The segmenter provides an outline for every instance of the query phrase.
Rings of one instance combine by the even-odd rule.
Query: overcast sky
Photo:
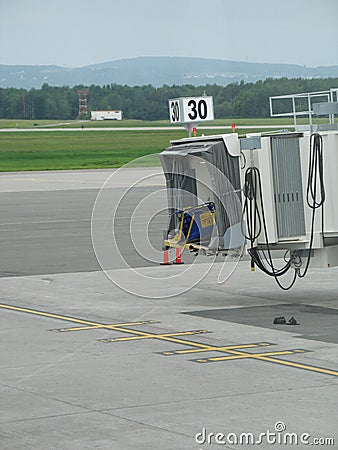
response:
[[[0,64],[53,64],[73,67],[138,56],[189,56],[255,62],[269,62],[292,63],[309,66],[328,65],[338,65],[338,0],[103,0],[0,0]]]

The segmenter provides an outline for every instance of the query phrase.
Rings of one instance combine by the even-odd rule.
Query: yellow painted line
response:
[[[148,335],[149,333],[144,332],[136,330],[128,329],[124,329],[121,325],[117,324],[113,326],[108,324],[108,325],[91,321],[79,319],[77,318],[41,311],[25,308],[8,305],[4,304],[0,304],[0,308],[14,311],[18,312],[22,312],[34,315],[55,319],[88,325],[91,327],[106,328],[128,333],[139,335]]]
[[[68,328],[54,329],[50,331],[57,332],[64,332],[77,331],[88,330],[100,328],[102,326],[96,325],[91,326],[77,327],[72,328]]]
[[[292,351],[286,350],[288,351],[282,351],[270,352],[259,354],[254,354],[244,353],[236,355],[232,355],[219,357],[215,357],[207,358],[206,361],[209,362],[214,362],[231,360],[242,359],[258,359],[263,356],[266,357],[270,356],[285,355],[290,355],[295,353]],[[197,363],[200,360],[196,360]],[[203,362],[205,361],[204,359]]]
[[[34,315],[55,319],[88,325],[92,326],[105,328],[112,329],[109,325],[104,324],[95,322],[57,314],[25,308],[3,304],[0,304],[0,308],[14,311],[18,312],[22,312]],[[151,334],[137,330],[128,329],[117,325],[113,327],[114,331],[118,331],[135,335],[138,337],[153,338],[172,341],[177,343],[181,343],[185,345],[195,345],[201,347],[205,347],[205,345],[188,341],[173,338],[170,336],[185,335],[203,333],[209,332],[205,330],[197,330],[193,332],[171,333],[159,335]],[[104,342],[108,342],[111,340],[101,340]],[[124,338],[116,338],[120,340]],[[133,338],[125,338],[129,340]]]
[[[226,352],[229,350],[237,350],[247,348],[254,348],[262,346],[269,346],[274,344],[264,343],[252,343],[254,344],[232,345],[222,347],[210,346],[209,346],[205,348],[197,349],[191,349],[177,350],[170,352],[163,352],[163,354],[168,355],[174,355],[178,354],[180,355],[184,354],[188,354],[213,351]]]
[[[21,312],[44,317],[86,325],[90,326],[80,328],[106,328],[134,335],[137,337],[152,338],[192,347],[201,351],[223,351],[231,354],[232,360],[234,355],[240,357],[235,359],[246,359],[250,358],[301,369],[313,372],[329,375],[338,376],[338,371],[284,360],[272,357],[272,353],[285,354],[290,354],[285,352],[291,352],[291,354],[300,353],[305,350],[297,349],[292,351],[280,352],[275,352],[259,354],[249,354],[225,347],[227,350],[221,350],[222,347],[215,347],[201,343],[177,338],[172,336],[206,333],[206,330],[198,330],[194,332],[171,333],[163,334],[151,334],[137,330],[128,329],[118,325],[109,325],[62,315],[55,314],[36,310],[8,305],[4,304],[0,304],[0,308],[13,311]],[[210,361],[210,359],[195,360],[196,362],[205,363]],[[226,356],[224,357],[219,357],[218,360],[230,359]],[[119,339],[129,340],[133,338],[116,338]],[[162,354],[171,354],[174,352],[165,352]],[[261,343],[264,345],[270,345],[267,343]]]
[[[103,328],[107,327],[107,325],[100,323],[95,322],[62,315],[55,314],[36,310],[25,308],[8,305],[4,304],[0,304],[0,308],[20,312],[61,320],[76,323],[93,326],[98,326]],[[169,336],[171,333],[167,335],[151,335],[154,339],[158,339],[166,341],[174,342],[179,344],[201,348],[207,348],[208,345],[196,342],[185,340],[179,339]],[[123,333],[127,333],[138,336],[142,336],[149,337],[149,333],[131,329],[115,326],[113,331],[119,331]],[[204,330],[200,331],[204,333],[209,332]]]
[[[276,364],[285,365],[291,367],[293,367],[305,370],[329,375],[338,376],[338,371],[333,370],[320,367],[313,366],[300,363],[272,358],[268,358],[260,357],[259,359],[269,362],[278,363]]]
[[[115,327],[130,326],[134,326],[147,324],[151,324],[158,323],[157,321],[142,321],[138,322],[123,323],[113,324],[107,324],[95,325],[80,327],[64,328],[51,330],[51,331],[58,332],[66,332],[79,331],[95,329],[113,329],[113,331]]]
[[[168,337],[177,336],[194,335],[207,333],[207,331],[205,330],[192,330],[194,331],[176,332],[161,334],[144,334],[140,336],[126,337],[103,339],[98,340],[101,342],[112,342],[129,341],[143,339],[164,339]]]
[[[13,306],[2,304],[0,304],[0,308],[14,311],[27,313],[40,316],[67,321],[89,325],[101,325],[94,322],[75,318],[46,312],[24,308]]]
[[[314,366],[296,362],[283,360],[278,358],[273,358],[272,351],[271,353],[257,354],[243,354],[242,352],[238,352],[238,355],[235,355],[228,357],[211,358],[195,360],[195,362],[203,363],[207,363],[211,361],[222,361],[232,359],[247,359],[248,355],[251,359],[255,359],[273,363],[290,367],[298,368],[300,369],[327,375],[338,376],[338,371],[330,369],[319,367]],[[297,348],[296,350],[288,351],[291,353],[279,353],[279,355],[286,354],[295,354],[300,353],[305,351]],[[235,353],[234,351],[230,351],[231,353]]]
[[[203,344],[203,343],[186,340],[164,335],[158,334],[160,335],[153,335],[153,338],[178,344],[182,344],[182,345],[195,347],[203,349],[208,349],[210,346],[207,344]],[[209,333],[209,331],[207,331],[203,330],[203,333]]]

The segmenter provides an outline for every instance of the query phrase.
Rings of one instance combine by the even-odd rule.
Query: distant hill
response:
[[[53,86],[96,85],[117,84],[134,86],[150,84],[154,86],[191,84],[195,86],[209,84],[225,85],[243,80],[247,82],[254,82],[268,78],[323,78],[338,77],[338,66],[307,67],[298,65],[255,63],[188,57],[140,57],[136,58],[123,59],[77,68],[41,65],[0,65],[0,87],[32,88],[39,88],[45,83]]]

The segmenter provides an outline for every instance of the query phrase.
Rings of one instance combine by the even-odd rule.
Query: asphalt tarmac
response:
[[[98,191],[85,189],[81,190],[22,192],[0,193],[1,224],[0,229],[1,251],[0,276],[18,276],[48,273],[61,273],[99,270],[99,266],[95,257],[91,243],[90,226],[91,210]]]
[[[255,446],[262,449],[285,448],[338,448],[337,420],[338,384],[338,268],[310,269],[307,278],[298,281],[291,291],[283,292],[263,273],[251,271],[247,261],[228,260],[225,264],[204,259],[196,261],[183,253],[184,265],[160,266],[155,259],[161,256],[160,242],[166,216],[161,195],[164,185],[159,169],[135,169],[124,170],[106,186],[112,208],[119,202],[114,223],[117,247],[130,268],[121,268],[121,254],[108,249],[110,269],[102,272],[92,246],[91,229],[93,206],[103,184],[114,171],[89,171],[0,174],[0,246],[1,250],[0,309],[0,391],[0,449],[34,449],[193,450],[218,448],[241,449]],[[275,316],[295,317],[299,325],[274,325]],[[139,244],[145,229],[156,258]],[[108,207],[94,218],[105,223],[113,211]]]
[[[1,212],[0,231],[1,254],[0,269],[0,277],[96,271],[101,269],[93,249],[91,234],[92,213],[95,201],[100,191],[101,185],[90,189],[85,184],[75,188],[55,189],[55,182],[46,190],[24,190],[13,192],[0,192],[0,208]],[[134,225],[134,236],[139,225],[143,225],[142,218],[146,220],[147,234],[153,246],[161,253],[163,238],[163,230],[167,228],[168,216],[162,205],[164,180],[151,181],[140,186],[137,182],[131,189],[113,185],[107,187],[111,204],[120,203],[114,218],[114,229],[118,249],[128,266],[137,267],[158,266],[162,259],[162,254],[153,260],[135,250],[130,231],[130,225],[135,209],[140,202],[151,195],[152,206],[155,202],[156,213],[148,223],[147,210],[141,210]],[[110,269],[120,269],[120,260],[112,258]],[[32,178],[26,175],[23,179],[19,177],[19,181],[29,182]],[[158,190],[163,191],[160,196],[153,195]],[[110,212],[110,204],[107,204],[107,217]],[[193,256],[187,255],[188,261],[193,261]],[[32,188],[36,185],[33,177]],[[103,170],[102,174],[110,175]]]

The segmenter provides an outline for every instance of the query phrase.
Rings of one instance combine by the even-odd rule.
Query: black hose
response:
[[[322,235],[324,232],[324,206],[326,194],[325,193],[324,179],[323,162],[323,145],[322,138],[319,134],[315,133],[310,136],[310,151],[307,186],[307,204],[312,209],[311,228],[310,235],[309,252],[305,268],[302,274],[298,268],[298,276],[301,278],[305,277],[309,268],[314,236],[314,228],[316,211],[318,208],[322,208]],[[319,194],[316,193],[319,185]],[[317,201],[317,196],[318,194],[319,198]]]
[[[291,267],[292,256],[281,269],[275,267],[272,259],[266,224],[264,206],[262,196],[262,187],[259,169],[255,167],[249,167],[245,173],[245,179],[243,192],[245,198],[243,207],[242,226],[242,232],[246,239],[250,242],[251,246],[248,252],[251,257],[251,266],[253,269],[255,265],[266,274],[275,278],[276,283],[284,290],[290,289],[295,283],[297,276],[301,278],[305,277],[309,268],[314,237],[314,233],[315,215],[318,208],[322,208],[322,234],[324,231],[324,212],[325,194],[323,162],[323,143],[322,138],[319,134],[315,133],[310,136],[310,151],[307,186],[307,204],[312,210],[309,252],[305,268],[302,274],[300,271],[301,261],[300,256],[297,264],[294,263],[294,275],[290,285],[285,287],[280,282],[278,278],[288,272]],[[261,233],[263,228],[267,255],[263,252],[263,256],[269,268],[266,265],[258,250],[254,247],[254,243]],[[243,229],[244,215],[246,216],[247,232]],[[258,195],[261,201],[258,204]]]
[[[262,187],[259,169],[255,167],[249,167],[245,173],[244,194],[245,198],[243,208],[243,216],[246,215],[247,221],[247,233],[243,232],[246,239],[250,241],[251,247],[248,251],[251,257],[251,268],[255,265],[266,274],[273,277],[281,289],[286,290],[290,289],[295,283],[297,275],[296,271],[290,285],[286,286],[282,285],[278,278],[287,273],[291,267],[291,262],[287,261],[283,268],[277,269],[274,265],[269,244],[267,230],[264,207],[262,196]],[[267,257],[263,251],[263,255],[271,269],[267,268],[258,250],[254,247],[254,243],[261,233],[263,227],[266,248],[268,256]],[[258,194],[260,198],[260,204],[258,204]],[[258,205],[260,207],[260,214]]]

